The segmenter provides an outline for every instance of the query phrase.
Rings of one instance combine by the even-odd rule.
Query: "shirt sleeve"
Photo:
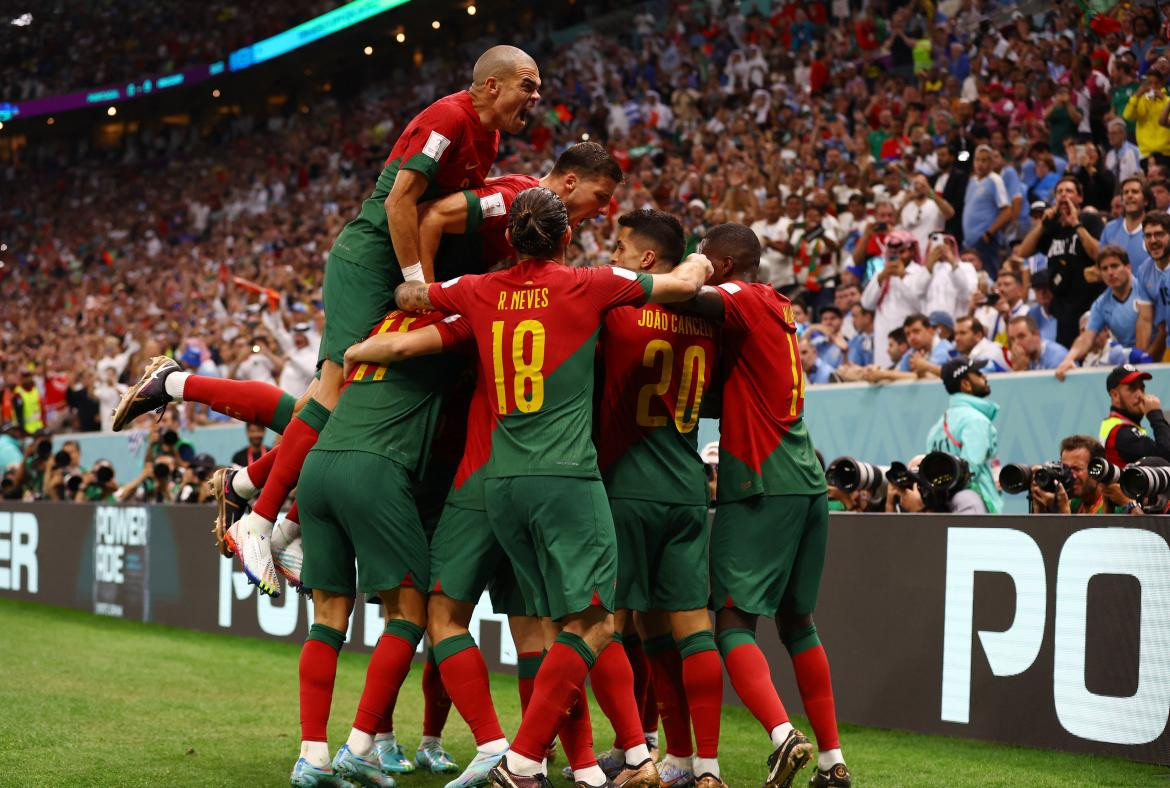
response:
[[[724,307],[724,329],[738,330],[745,332],[751,329],[757,321],[758,309],[753,308],[754,295],[749,287],[736,282],[726,282],[714,288],[722,298]]]
[[[440,312],[451,314],[466,313],[478,276],[462,276],[439,283],[429,284],[427,292],[428,298],[433,308]]]
[[[502,232],[506,227],[511,200],[503,188],[488,185],[474,190],[463,191],[468,207],[465,234],[484,234],[492,232]]]
[[[626,270],[617,266],[609,265],[595,268],[581,269],[586,275],[587,291],[598,308],[603,311],[622,306],[642,307],[648,300],[653,288],[653,279],[651,275]]]
[[[441,162],[451,146],[461,138],[465,121],[453,108],[445,105],[432,105],[422,112],[415,120],[407,138],[405,147],[402,151],[400,169],[408,169],[419,172],[425,176],[428,181],[433,181]]]
[[[467,346],[474,343],[474,335],[469,321],[458,314],[453,314],[434,324],[442,339],[443,346],[445,350]]]
[[[1011,201],[1009,197],[1003,179],[997,174],[993,173],[990,175],[994,187],[996,206],[1001,209],[1010,205]]]
[[[1133,270],[1134,294],[1134,299],[1136,304],[1152,304],[1153,300],[1147,288],[1139,266],[1138,270]]]

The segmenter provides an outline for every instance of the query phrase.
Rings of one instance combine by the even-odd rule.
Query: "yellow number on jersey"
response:
[[[699,418],[699,408],[705,384],[706,361],[704,347],[697,345],[688,346],[683,356],[680,385],[673,418],[676,427],[680,433],[686,434],[694,430]],[[654,428],[665,426],[668,417],[649,413],[652,400],[668,392],[674,373],[674,349],[670,343],[661,339],[654,339],[647,344],[643,356],[643,367],[654,368],[660,356],[662,365],[659,381],[645,384],[640,388],[636,410],[636,422],[639,426]]]
[[[513,368],[515,372],[513,379],[513,392],[517,410],[528,413],[540,410],[544,399],[544,381],[542,370],[545,355],[546,333],[543,324],[536,320],[523,320],[512,331],[511,355]],[[504,321],[493,321],[492,326],[493,350],[493,368],[498,412],[502,415],[508,412],[507,393],[504,365]],[[527,336],[532,336],[530,357],[525,359],[525,345]]]

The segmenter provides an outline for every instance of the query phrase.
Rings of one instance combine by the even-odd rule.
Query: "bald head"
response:
[[[536,69],[536,64],[532,57],[522,50],[516,47],[508,45],[499,45],[490,48],[482,54],[475,64],[473,70],[473,86],[482,87],[488,79],[494,77],[498,80],[503,80],[526,68]]]

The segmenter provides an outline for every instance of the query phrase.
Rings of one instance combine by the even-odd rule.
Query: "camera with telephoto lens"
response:
[[[828,483],[846,493],[851,493],[863,490],[868,491],[874,501],[884,500],[886,492],[887,483],[885,474],[886,468],[848,457],[839,457],[831,462],[826,470],[826,478]]]
[[[1122,469],[1111,463],[1103,457],[1096,457],[1091,459],[1087,467],[1087,475],[1099,483],[1105,485],[1111,485],[1119,482],[1121,478]]]
[[[163,444],[168,447],[174,447],[179,441],[179,435],[174,429],[167,429],[162,434],[161,439]]]
[[[1127,496],[1136,500],[1149,500],[1170,494],[1170,467],[1145,465],[1145,458],[1138,463],[1127,465],[1120,473],[1120,483],[1123,493]]]
[[[98,483],[104,485],[109,483],[114,478],[114,472],[113,468],[107,465],[100,465],[95,468],[95,477]]]
[[[83,478],[80,474],[71,474],[65,478],[64,487],[71,497],[76,494],[80,488]]]
[[[69,467],[72,462],[72,457],[67,451],[61,450],[54,455],[54,469],[63,469]]]
[[[892,486],[901,490],[909,490],[919,483],[918,475],[909,469],[905,464],[899,461],[892,461],[888,469],[885,473],[886,480]]]
[[[160,462],[156,462],[153,466],[153,474],[155,479],[161,482],[170,477],[172,471],[171,467],[168,463]]]
[[[39,460],[48,460],[52,453],[52,441],[49,439],[41,439],[36,445],[36,455]]]
[[[1000,473],[1000,485],[1005,493],[1016,494],[1027,492],[1034,480],[1040,490],[1049,493],[1056,493],[1058,483],[1068,492],[1075,485],[1071,469],[1066,465],[1058,461],[1049,461],[1036,467],[1035,472],[1030,466],[1022,464],[1010,464],[1003,467]]]

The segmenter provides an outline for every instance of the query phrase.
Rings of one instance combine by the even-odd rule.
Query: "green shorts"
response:
[[[365,339],[373,329],[394,307],[394,289],[401,278],[392,278],[389,271],[381,272],[349,261],[330,253],[324,271],[323,294],[326,318],[319,351],[318,368],[326,358],[343,366],[345,350],[352,345]]]
[[[707,507],[703,505],[679,505],[635,499],[610,499],[618,547],[618,576],[616,602],[619,609],[680,611],[705,608],[708,600],[708,548],[710,536]]]
[[[614,610],[617,569],[617,549],[612,517],[604,487],[600,480],[554,476],[524,476],[485,480],[485,505],[491,527],[509,559],[525,598],[536,614],[558,620],[597,604],[610,611]]]
[[[512,616],[536,615],[536,610],[528,604],[520,590],[511,567],[489,523],[485,512],[463,508],[448,504],[444,508],[430,544],[430,591],[475,605],[486,589],[489,593],[494,613]]]
[[[329,451],[312,449],[305,460],[297,487],[304,554],[302,580],[307,588],[354,596],[356,592],[371,593],[412,585],[422,590],[429,586],[429,565],[427,543],[412,496],[410,477],[403,465],[377,455],[358,451]]]
[[[778,612],[808,614],[814,611],[826,551],[828,531],[827,494],[814,495],[760,495],[718,505],[711,534],[710,553],[711,608],[715,610],[733,607],[748,613],[772,617]]]

